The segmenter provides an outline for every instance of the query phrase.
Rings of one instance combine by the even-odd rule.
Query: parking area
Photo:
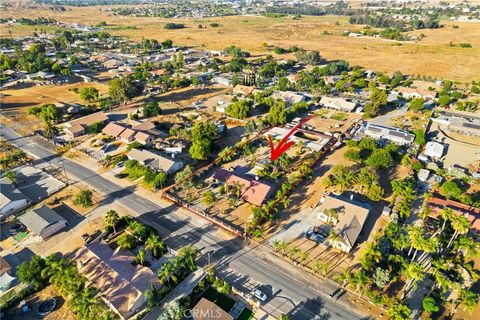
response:
[[[459,134],[453,134],[448,131],[446,127],[434,122],[431,125],[428,135],[430,141],[438,141],[446,146],[446,150],[442,159],[445,167],[447,168],[455,164],[467,168],[475,161],[480,160],[480,144],[476,145],[470,142],[458,140],[462,138]],[[474,157],[470,157],[465,155],[474,155]]]

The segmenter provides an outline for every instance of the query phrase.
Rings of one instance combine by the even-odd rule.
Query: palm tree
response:
[[[320,273],[324,278],[327,274],[329,265],[326,263],[319,260],[315,260],[313,265],[312,267],[312,271],[315,273]]]
[[[370,284],[370,279],[367,275],[363,270],[354,273],[352,279],[352,283],[355,287],[355,291],[360,293],[361,296],[364,291]]]
[[[290,249],[288,255],[291,258],[289,259],[295,260],[292,258],[302,250],[296,246],[291,248]]]
[[[164,242],[157,236],[153,234],[151,234],[145,243],[145,249],[151,251],[152,255],[156,258],[163,252],[164,252],[166,247]]]
[[[190,270],[194,270],[195,269],[197,265],[196,264],[195,259],[197,255],[197,251],[193,246],[189,245],[181,248],[178,253],[178,257],[184,262],[185,266],[189,268]]]
[[[452,209],[447,207],[447,208],[442,209],[440,213],[444,221],[443,222],[442,227],[440,232],[442,233],[444,230],[446,226],[446,222],[450,220],[454,215],[453,211]]]
[[[465,216],[453,216],[451,222],[452,228],[454,229],[454,233],[450,239],[450,240],[447,246],[447,250],[451,246],[453,242],[457,237],[458,235],[462,235],[466,234],[469,230],[470,228],[470,224],[468,220]]]
[[[408,292],[413,283],[414,287],[416,287],[416,283],[419,281],[423,280],[425,277],[425,272],[423,268],[420,264],[416,262],[411,262],[408,266],[405,271],[405,276],[409,279],[406,284],[404,292]]]
[[[178,280],[178,278],[176,274],[177,270],[173,264],[169,262],[168,262],[163,265],[163,266],[158,272],[159,281],[163,284],[165,285],[169,280],[176,284]]]
[[[472,258],[476,256],[480,253],[480,243],[476,241],[470,237],[466,236],[460,236],[455,242],[455,246],[458,251],[463,251],[463,253],[464,257],[468,259]]]
[[[108,212],[107,210],[105,217],[105,221],[109,227],[110,226],[113,227],[115,235],[116,233],[116,226],[120,218],[118,214],[115,210],[109,210]]]
[[[338,213],[336,209],[334,208],[329,208],[331,209],[326,209],[324,212],[327,217],[327,221],[330,223],[336,224],[338,220]]]
[[[303,250],[300,254],[299,259],[300,257],[300,262],[304,265],[305,265],[305,261],[308,260],[309,256],[309,253],[307,252],[303,252]]]
[[[145,261],[145,250],[143,249],[139,249],[139,250],[135,259],[137,263],[143,265]]]
[[[352,270],[350,269],[346,269],[340,274],[336,274],[334,277],[335,280],[339,282],[341,286],[345,286],[352,283]]]
[[[416,226],[411,226],[407,231],[410,241],[411,246],[408,252],[409,257],[411,253],[414,248],[416,250],[414,256],[415,257],[417,251],[422,248],[423,242],[424,244],[423,232],[423,228]]]
[[[365,248],[362,255],[361,260],[362,267],[367,270],[371,270],[374,266],[374,263],[378,263],[380,262],[382,258],[382,254],[375,242],[369,242]]]
[[[464,311],[469,310],[467,311],[471,313],[474,310],[477,305],[479,301],[480,295],[474,292],[466,290],[461,290],[460,294],[460,298],[459,301],[462,306]]]
[[[327,239],[330,245],[332,246],[333,244],[341,239],[339,234],[336,230],[332,228],[330,231],[328,236]]]
[[[87,287],[79,294],[75,295],[71,302],[73,311],[77,314],[83,319],[95,319],[98,314],[99,303],[98,302],[99,300],[97,296],[98,292],[95,288],[91,287]]]

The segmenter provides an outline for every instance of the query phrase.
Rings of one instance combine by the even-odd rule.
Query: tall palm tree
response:
[[[447,221],[450,221],[453,216],[454,218],[454,214],[452,209],[450,208],[445,208],[440,211],[442,212],[440,212],[443,219],[443,225],[442,223],[441,233],[443,232],[446,226]]]
[[[147,239],[145,243],[145,249],[151,251],[152,255],[156,258],[163,252],[164,252],[166,248],[165,244],[158,236],[151,234]]]
[[[406,283],[404,292],[408,292],[412,284],[415,288],[417,282],[423,280],[425,277],[425,272],[423,268],[420,264],[416,262],[413,262],[409,264],[404,273],[407,278],[409,279]]]
[[[451,246],[453,242],[457,237],[458,235],[462,235],[466,234],[469,230],[470,228],[470,224],[468,220],[465,216],[453,216],[451,222],[452,227],[454,230],[454,232],[447,246],[447,250]]]
[[[467,236],[460,236],[455,242],[455,246],[458,251],[462,251],[465,258],[469,259],[475,257],[480,254],[480,243],[476,241],[472,238]]]
[[[106,212],[105,218],[105,222],[114,229],[114,233],[116,234],[116,226],[120,218],[118,214],[115,210],[110,210]]]
[[[346,269],[342,273],[334,275],[334,279],[339,282],[341,286],[345,286],[352,283],[352,270],[350,269]]]
[[[408,234],[411,246],[408,252],[409,257],[413,249],[417,251],[422,248],[423,242],[424,244],[423,232],[423,228],[416,226],[412,226],[407,230],[407,234]]]
[[[355,291],[360,293],[361,296],[365,290],[369,285],[370,283],[370,279],[367,275],[363,270],[361,270],[354,273],[352,279],[352,283],[355,287]]]
[[[197,266],[195,260],[196,257],[198,252],[197,251],[193,246],[189,245],[181,248],[178,253],[178,257],[180,257],[184,262],[185,266],[189,268],[190,270],[194,270]]]

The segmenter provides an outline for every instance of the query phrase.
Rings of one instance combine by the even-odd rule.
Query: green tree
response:
[[[377,267],[373,276],[373,279],[375,284],[379,289],[383,289],[390,280],[390,273],[388,270]]]
[[[216,199],[216,198],[214,194],[211,190],[208,190],[204,192],[202,196],[201,201],[204,206],[209,207],[214,203],[215,203]]]
[[[79,90],[79,92],[80,98],[88,102],[91,102],[98,101],[99,97],[99,91],[94,87],[84,87]]]
[[[156,116],[160,114],[161,114],[161,110],[157,101],[152,101],[147,103],[143,106],[143,115],[146,117]]]
[[[426,312],[430,313],[434,313],[439,311],[440,309],[440,307],[438,306],[436,301],[435,298],[429,295],[427,295],[423,300],[423,308]]]
[[[409,319],[411,315],[411,310],[407,305],[402,302],[398,301],[396,301],[396,302],[392,304],[388,311],[389,319],[392,320],[402,320]]]
[[[370,166],[376,168],[382,168],[386,169],[390,167],[393,163],[393,159],[391,155],[387,150],[383,149],[378,149],[373,151],[371,155],[366,159],[365,163]]]
[[[456,199],[460,197],[461,196],[463,192],[461,188],[455,183],[455,181],[450,180],[445,182],[444,182],[441,187],[443,193],[444,193],[446,197],[450,199],[452,198]]]
[[[386,92],[375,87],[371,92],[370,97],[370,101],[366,104],[364,109],[365,113],[364,115],[368,118],[376,116],[380,108],[387,104],[387,98],[388,96]]]
[[[411,110],[417,112],[423,110],[425,101],[423,98],[414,98],[410,101],[409,108]]]
[[[92,201],[93,193],[91,190],[84,189],[77,193],[73,202],[76,205],[80,205],[85,208],[91,207],[93,204],[93,199]]]
[[[109,85],[109,94],[112,100],[116,103],[124,103],[129,100],[133,98],[137,92],[136,83],[135,85],[133,76],[130,75],[110,80]]]
[[[191,168],[188,164],[182,171],[178,172],[175,176],[175,183],[179,185],[180,187],[185,188],[187,189],[192,187],[193,185],[193,173]]]
[[[248,101],[244,100],[240,100],[229,105],[226,110],[227,114],[232,117],[239,119],[243,119],[247,117],[249,113],[251,106],[251,105]]]
[[[416,129],[418,130],[414,130],[415,138],[414,142],[419,145],[422,146],[426,144],[426,139],[424,131],[420,129]]]
[[[164,242],[157,236],[152,234],[148,238],[145,243],[145,248],[146,250],[150,250],[152,254],[155,258],[158,258],[160,254],[164,252],[166,248],[166,246]]]
[[[106,212],[105,219],[107,225],[113,227],[114,231],[115,234],[116,232],[116,226],[120,218],[118,214],[115,210],[110,210]]]
[[[17,174],[16,172],[12,170],[9,170],[5,172],[4,177],[8,179],[12,184],[12,185],[16,187],[18,183],[18,179]]]
[[[441,106],[446,106],[450,104],[451,100],[451,98],[447,95],[444,95],[440,96],[438,100],[438,104]]]
[[[137,245],[137,240],[134,236],[127,233],[124,233],[118,238],[117,243],[120,248],[124,250],[130,250],[136,247]]]
[[[26,261],[21,263],[17,268],[17,274],[19,281],[24,282],[22,283],[28,284],[33,283],[34,288],[37,290],[41,289],[45,284],[45,279],[41,275],[42,271],[45,267],[45,262],[40,256],[34,255],[30,261]]]
[[[139,250],[135,258],[135,261],[139,264],[143,265],[145,261],[145,255],[146,253],[144,249],[139,249]]]
[[[465,290],[461,290],[460,292],[460,296],[459,301],[462,306],[464,311],[468,310],[471,314],[477,305],[479,301],[480,296],[479,294],[472,291]]]
[[[287,119],[286,102],[282,100],[282,101],[278,100],[273,106],[271,106],[266,118],[267,122],[272,126],[283,125],[286,123]]]

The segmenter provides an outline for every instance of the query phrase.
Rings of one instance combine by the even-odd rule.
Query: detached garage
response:
[[[41,207],[31,210],[26,213],[18,218],[30,231],[39,236],[43,239],[45,239],[65,228],[67,221],[61,216],[51,209],[44,205],[41,206]]]

